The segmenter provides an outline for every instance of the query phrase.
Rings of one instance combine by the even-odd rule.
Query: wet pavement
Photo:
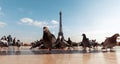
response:
[[[110,52],[108,49],[108,52],[102,52],[100,47],[97,49],[93,49],[90,51],[86,50],[88,51],[84,51],[79,47],[75,47],[74,49],[72,48],[68,50],[66,49],[62,50],[64,49],[53,49],[49,55],[47,49],[43,49],[37,50],[39,49],[34,49],[30,50],[29,48],[31,47],[23,47],[19,49],[11,47],[9,47],[8,50],[4,49],[3,48],[0,52],[0,64],[120,64],[120,47],[116,47],[114,48],[114,52]]]

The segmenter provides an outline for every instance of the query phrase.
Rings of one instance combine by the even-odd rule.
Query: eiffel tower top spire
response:
[[[59,32],[62,32],[62,12],[60,10],[59,16],[60,14],[60,19],[59,28]]]

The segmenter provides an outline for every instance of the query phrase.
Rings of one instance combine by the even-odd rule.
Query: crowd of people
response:
[[[6,36],[8,37],[5,36],[1,37],[0,42],[0,46],[2,47],[15,46],[20,47],[22,43],[18,38],[17,40],[15,36],[13,39],[11,35]]]

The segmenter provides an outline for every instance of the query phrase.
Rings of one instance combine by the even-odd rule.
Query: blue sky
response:
[[[120,33],[120,3],[119,5],[120,1],[118,0],[0,0],[0,37],[11,34],[13,38],[14,37],[17,37],[15,38],[19,39],[24,42],[28,43],[39,39],[42,38],[42,27],[44,26],[48,26],[52,34],[53,33],[57,38],[58,32],[59,12],[62,11],[63,33],[64,32],[65,39],[67,39],[69,37],[71,37],[72,41],[79,42],[80,42],[82,38],[81,34],[84,33],[86,34],[89,39],[97,39],[98,42],[100,42],[104,41],[105,37],[109,37],[116,33]]]

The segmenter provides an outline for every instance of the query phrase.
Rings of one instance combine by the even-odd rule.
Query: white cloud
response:
[[[55,20],[51,20],[50,22],[46,21],[40,21],[34,20],[30,18],[23,18],[19,20],[21,21],[17,23],[20,24],[22,24],[34,26],[41,27],[46,26],[50,28],[54,28],[58,26],[55,26],[59,23]]]
[[[56,25],[57,23],[58,25],[58,21],[54,20],[52,20],[51,23]]]
[[[38,21],[34,21],[33,24],[34,26],[41,27],[45,25],[46,25],[46,23]]]
[[[6,23],[0,21],[0,27],[3,27],[7,25]]]
[[[33,22],[34,21],[30,18],[24,18],[20,20],[23,24],[24,23],[31,25]]]

